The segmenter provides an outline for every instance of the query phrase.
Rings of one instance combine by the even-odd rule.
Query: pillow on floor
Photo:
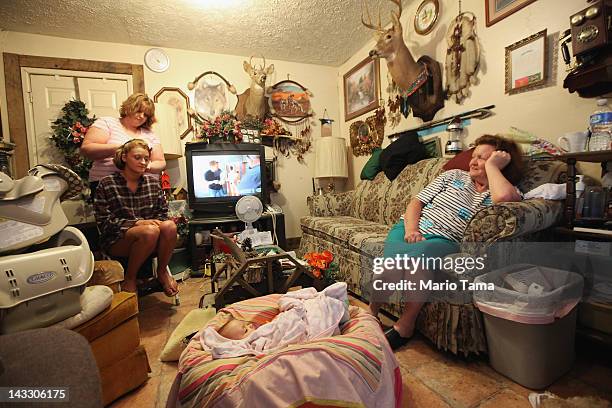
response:
[[[178,361],[181,353],[187,345],[188,341],[183,341],[186,337],[197,332],[205,326],[216,314],[215,308],[207,308],[203,309],[199,308],[190,311],[177,326],[172,333],[160,355],[161,362]]]
[[[372,153],[372,155],[363,168],[360,175],[360,180],[373,180],[376,176],[382,169],[380,162],[380,155],[383,149],[379,148],[375,148]]]

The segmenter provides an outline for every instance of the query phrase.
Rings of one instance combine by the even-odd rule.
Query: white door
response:
[[[37,75],[30,75],[31,94],[25,96],[29,101],[32,115],[30,123],[31,127],[28,131],[28,140],[30,167],[40,163],[64,163],[63,156],[50,139],[52,122],[56,120],[60,113],[62,107],[71,99],[76,98],[77,94],[75,78],[63,76]]]
[[[71,99],[76,99],[84,101],[90,115],[98,117],[107,116],[118,117],[121,103],[128,97],[132,82],[125,79],[85,78],[72,75],[53,75],[29,73],[29,86],[24,89],[30,89],[30,93],[24,95],[30,116],[28,123],[28,136],[30,167],[43,163],[64,163],[63,157],[50,138],[52,132],[51,125],[61,114],[61,108]]]
[[[70,99],[77,99],[85,102],[90,117],[94,115],[98,117],[107,116],[118,117],[121,103],[127,98],[132,87],[131,78],[103,78],[103,74],[91,74],[102,76],[98,78],[87,78],[79,76],[88,73],[68,72],[64,75],[56,75],[26,71],[24,77],[24,89],[30,91],[24,94],[28,115],[27,126],[30,168],[42,163],[65,163],[62,154],[55,146],[50,138],[52,132],[51,125],[61,113],[61,109]],[[62,201],[62,207],[68,218],[70,224],[75,224],[94,221],[92,207],[79,199]]]
[[[128,96],[128,81],[121,79],[83,78],[77,78],[77,84],[79,95],[79,99],[84,102],[91,115],[95,114],[96,118],[105,116],[118,117],[121,104]]]

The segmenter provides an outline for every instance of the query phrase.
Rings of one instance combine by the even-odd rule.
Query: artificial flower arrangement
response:
[[[80,155],[79,149],[83,142],[85,135],[95,119],[95,115],[89,119],[88,115],[89,113],[84,103],[78,100],[71,100],[65,104],[61,111],[62,115],[52,123],[51,127],[53,131],[51,138],[55,145],[63,154],[66,162],[83,180],[87,181],[92,162]]]
[[[261,134],[266,136],[291,135],[291,133],[282,126],[279,122],[272,118],[268,118],[263,121],[262,129],[261,130]]]
[[[305,254],[304,257],[311,269],[311,271],[316,278],[324,280],[333,281],[337,279],[339,268],[337,262],[335,262],[333,254],[329,250],[325,250],[322,252],[310,252]]]
[[[229,111],[223,111],[220,115],[214,118],[214,120],[199,120],[196,116],[196,121],[199,126],[199,130],[196,134],[196,139],[210,143],[221,142],[240,143],[243,137],[241,131],[241,122]]]

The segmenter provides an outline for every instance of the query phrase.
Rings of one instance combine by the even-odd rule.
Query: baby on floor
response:
[[[213,358],[226,358],[252,354],[271,353],[288,345],[302,343],[307,341],[339,334],[339,325],[349,320],[347,286],[345,282],[338,282],[319,292],[312,288],[307,288],[288,293],[280,297],[279,304],[280,313],[271,321],[257,328],[251,323],[233,319],[224,325],[218,332],[210,327],[206,328],[199,339],[204,349],[211,352]]]

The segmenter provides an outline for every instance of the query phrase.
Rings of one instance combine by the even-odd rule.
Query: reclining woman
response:
[[[484,135],[475,141],[475,147],[469,165],[469,171],[457,170],[449,170],[439,176],[410,201],[402,219],[391,228],[385,241],[384,258],[405,257],[441,258],[449,254],[458,252],[460,241],[471,217],[481,209],[496,203],[518,201],[522,200],[522,195],[515,185],[522,178],[522,161],[519,148],[515,143],[498,136]],[[410,293],[408,301],[404,303],[402,314],[395,324],[384,333],[393,350],[405,344],[413,334],[418,314],[427,298],[427,291],[416,291]],[[434,272],[420,268],[415,271],[396,269],[383,272],[388,275],[388,280],[396,281],[399,272],[400,278],[414,282],[415,287],[419,289],[419,282],[432,279]],[[379,294],[370,304],[369,310],[376,317],[384,299]]]
[[[166,296],[174,296],[178,291],[178,285],[166,270],[176,243],[177,236],[176,225],[172,220],[168,220],[168,205],[161,189],[158,179],[146,172],[151,159],[151,148],[143,139],[132,139],[117,149],[113,159],[115,166],[120,170],[101,179],[97,188],[94,204],[95,215],[100,231],[100,245],[110,256],[128,258],[128,265],[123,286],[123,291],[136,292],[137,271],[154,252],[158,259],[157,278],[163,287]]]

